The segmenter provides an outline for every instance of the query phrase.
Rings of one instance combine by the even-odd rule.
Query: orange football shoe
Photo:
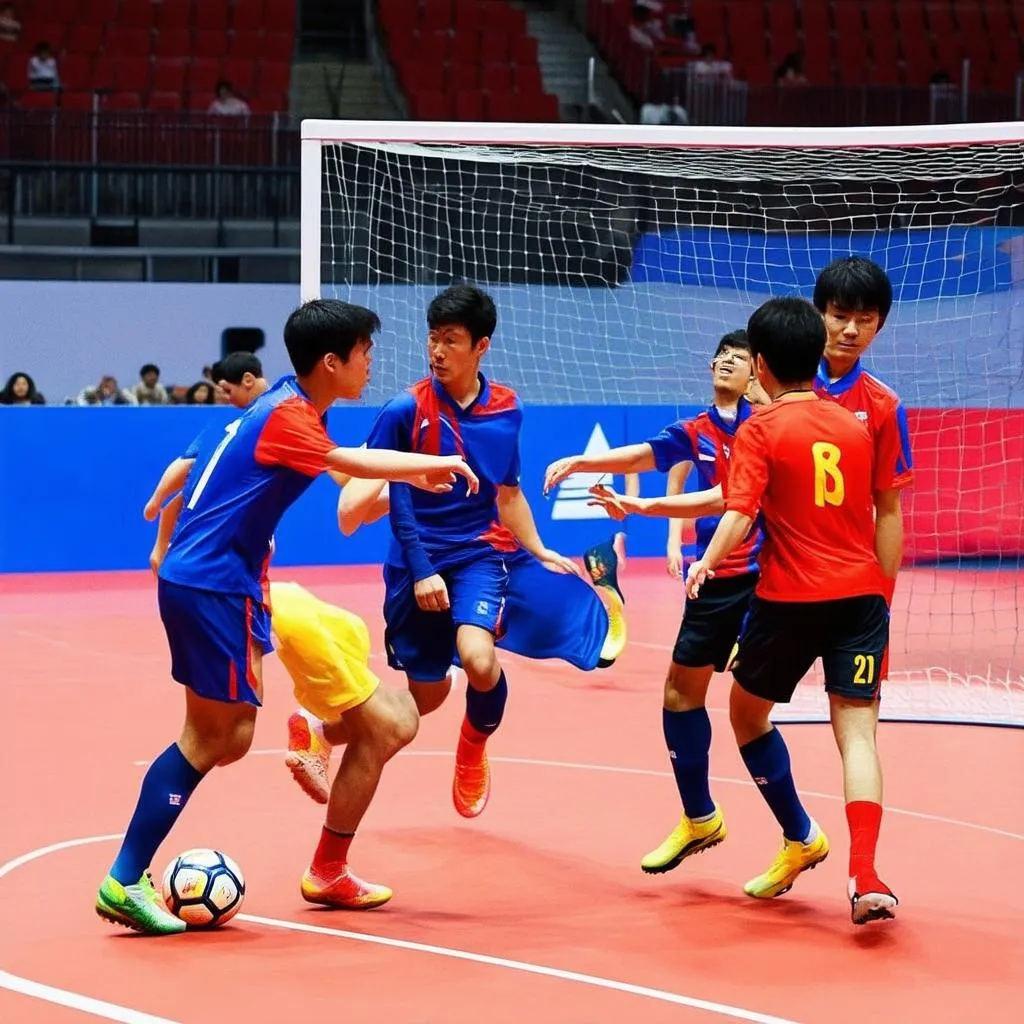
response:
[[[288,718],[288,751],[285,762],[297,783],[308,796],[319,804],[327,804],[330,789],[329,766],[332,747],[323,736],[322,726],[304,712],[296,711]]]
[[[347,866],[342,867],[341,872],[329,879],[320,877],[311,865],[304,874],[301,884],[301,893],[305,901],[314,904],[342,909],[359,910],[371,909],[381,906],[391,900],[394,892],[388,887],[364,881],[351,872]]]
[[[490,774],[485,745],[487,738],[478,734],[467,737],[466,732],[472,728],[464,724],[458,743],[452,793],[455,808],[460,815],[467,818],[473,818],[481,814],[487,803],[490,792]]]

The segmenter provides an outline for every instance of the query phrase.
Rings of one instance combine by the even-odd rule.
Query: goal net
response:
[[[772,294],[812,294],[815,276],[833,257],[867,254],[886,269],[894,284],[895,307],[866,359],[869,369],[898,392],[907,406],[917,480],[905,503],[907,558],[893,607],[891,678],[883,701],[883,718],[1024,724],[1024,134],[1016,123],[887,129],[736,129],[306,121],[303,125],[302,294],[359,301],[379,311],[384,324],[369,402],[377,404],[425,373],[424,310],[434,292],[454,281],[469,280],[489,288],[499,306],[501,342],[487,356],[492,376],[514,386],[528,406],[605,406],[625,412],[659,409],[666,416],[691,415],[708,401],[708,356],[721,334],[745,325],[752,310]],[[818,674],[811,675],[779,718],[818,720],[828,715]],[[555,436],[549,457],[566,454]]]

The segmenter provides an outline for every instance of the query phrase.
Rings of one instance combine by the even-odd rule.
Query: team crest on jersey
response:
[[[854,414],[856,418],[862,421],[868,421],[868,412],[861,410],[857,410]]]

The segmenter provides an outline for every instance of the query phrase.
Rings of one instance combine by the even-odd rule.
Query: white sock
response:
[[[811,823],[811,827],[809,832],[802,845],[809,845],[817,839],[820,830],[812,818]]]

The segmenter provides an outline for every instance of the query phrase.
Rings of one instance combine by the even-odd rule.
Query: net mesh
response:
[[[795,148],[468,144],[339,141],[322,145],[320,294],[368,304],[385,322],[368,400],[376,405],[425,373],[424,309],[437,289],[459,279],[486,285],[499,305],[499,328],[487,361],[493,377],[513,385],[528,404],[664,406],[667,412],[707,402],[707,357],[720,335],[745,324],[751,311],[769,295],[812,293],[815,275],[831,259],[857,251],[885,266],[895,286],[896,306],[869,354],[870,369],[900,394],[909,412],[917,476],[907,509],[908,562],[894,603],[891,682],[882,711],[888,717],[1024,724],[1024,202],[1024,144],[1017,142],[944,145]],[[819,719],[828,713],[818,677],[810,677],[780,717]]]

